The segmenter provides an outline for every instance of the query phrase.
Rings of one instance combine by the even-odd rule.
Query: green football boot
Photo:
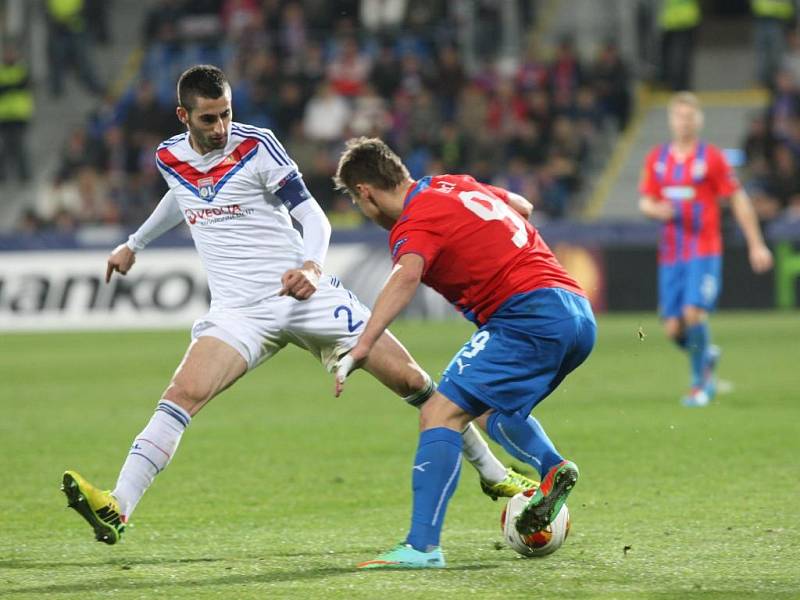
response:
[[[538,488],[517,518],[516,526],[517,532],[524,536],[543,530],[555,519],[578,480],[579,472],[577,465],[570,461],[564,460],[551,468],[543,479]]]

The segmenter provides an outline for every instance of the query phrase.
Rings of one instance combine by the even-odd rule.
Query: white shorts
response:
[[[245,359],[250,370],[275,354],[289,342],[307,350],[317,357],[329,372],[333,371],[339,358],[355,345],[367,322],[370,312],[353,293],[343,287],[336,277],[323,276],[315,293],[308,300],[299,300],[286,296],[273,296],[251,306],[238,308],[212,309],[204,316],[196,320],[192,328],[192,339],[207,336],[216,337],[236,349]]]

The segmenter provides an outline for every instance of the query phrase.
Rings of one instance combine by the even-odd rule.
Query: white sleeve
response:
[[[325,214],[314,198],[308,198],[290,211],[293,218],[299,222],[303,229],[304,261],[313,261],[322,268],[328,249],[331,232],[331,226]]]
[[[143,249],[151,242],[183,221],[183,215],[171,189],[163,197],[152,213],[136,232],[130,235],[126,245],[133,251],[137,252]]]

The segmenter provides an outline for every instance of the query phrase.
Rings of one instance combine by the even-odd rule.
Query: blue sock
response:
[[[688,350],[687,341],[687,337],[685,333],[682,333],[679,337],[671,339],[680,349],[685,351]]]
[[[493,440],[498,443],[511,455],[535,468],[542,477],[554,466],[564,460],[555,447],[539,423],[532,415],[524,419],[519,416],[511,416],[493,412],[490,416],[487,423],[487,431]]]
[[[707,322],[703,321],[686,329],[687,348],[689,353],[692,377],[692,387],[701,387],[703,384],[704,372],[709,342],[709,330]]]
[[[448,502],[453,493],[458,482],[461,464],[462,437],[460,433],[443,427],[438,427],[421,432],[414,462],[412,477],[413,503],[411,529],[405,542],[423,553],[438,545]]]

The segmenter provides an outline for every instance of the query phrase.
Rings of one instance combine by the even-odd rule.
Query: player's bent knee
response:
[[[461,432],[474,417],[463,410],[463,409],[441,394],[436,391],[425,404],[421,407],[420,414],[420,430],[422,431],[438,427],[446,427]]]
[[[680,319],[668,319],[664,324],[664,328],[667,336],[672,339],[676,340],[683,336],[683,328]]]
[[[421,407],[432,395],[435,391],[436,387],[429,375],[418,368],[410,369],[403,384],[404,388],[401,394],[405,402],[416,407]]]
[[[197,385],[187,385],[181,382],[172,381],[164,393],[162,398],[172,401],[188,412],[193,415],[210,399],[211,395],[208,390],[203,389]]]
[[[687,326],[692,326],[702,322],[707,318],[707,312],[701,308],[693,306],[688,306],[684,308],[683,315],[683,320]]]

